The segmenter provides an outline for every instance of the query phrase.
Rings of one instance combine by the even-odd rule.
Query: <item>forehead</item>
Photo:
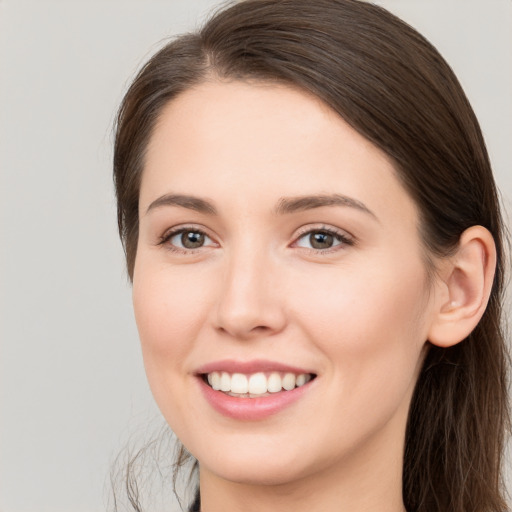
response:
[[[141,208],[163,193],[194,193],[223,202],[238,199],[243,206],[252,198],[274,201],[283,196],[295,196],[316,193],[340,193],[370,204],[377,210],[383,209],[400,216],[407,212],[415,217],[415,207],[396,176],[394,165],[389,157],[353,129],[335,112],[314,96],[288,86],[264,83],[230,82],[206,82],[181,94],[164,108],[156,125],[147,151],[141,191]]]

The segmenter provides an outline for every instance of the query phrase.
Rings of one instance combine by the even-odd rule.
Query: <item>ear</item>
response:
[[[496,259],[496,249],[492,235],[487,229],[481,226],[471,226],[461,235],[458,247],[454,255],[446,259],[441,265],[438,285],[436,289],[437,295],[433,319],[430,325],[428,340],[433,344],[442,347],[447,347],[457,344],[468,336],[479,322],[486,308],[489,298],[495,273]]]

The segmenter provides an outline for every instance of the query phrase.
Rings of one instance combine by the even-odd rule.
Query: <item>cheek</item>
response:
[[[326,399],[328,403],[337,405],[324,412],[326,425],[341,425],[349,417],[351,425],[337,432],[347,447],[357,444],[358,435],[367,438],[387,425],[395,417],[403,418],[404,425],[421,362],[425,336],[424,317],[422,313],[425,303],[423,280],[415,272],[409,275],[409,281],[392,281],[371,273],[350,278],[345,275],[343,281],[344,289],[332,279],[324,282],[323,291],[317,286],[303,289],[303,306],[309,302],[309,311],[303,318],[302,330],[309,332],[309,337],[325,357],[325,378],[330,384],[326,390]]]
[[[426,270],[420,258],[412,251],[390,250],[365,257],[353,258],[352,262],[336,267],[317,268],[314,274],[298,272],[291,280],[299,283],[293,296],[297,297],[296,306],[304,312],[309,310],[312,314],[302,315],[305,320],[310,318],[320,335],[338,331],[340,339],[345,339],[357,349],[378,343],[379,338],[390,340],[392,332],[396,340],[424,335],[423,325],[428,308],[428,291]],[[333,336],[321,336],[327,339]]]
[[[145,262],[141,256],[135,268],[133,284],[133,303],[147,379],[155,400],[163,415],[176,431],[181,431],[180,422],[189,414],[190,402],[184,393],[191,376],[182,370],[189,364],[187,359],[197,340],[199,331],[204,324],[206,315],[204,306],[210,289],[204,286],[204,279],[200,279],[195,269],[195,279],[186,268],[180,268],[179,273],[164,265],[160,268],[155,264]]]
[[[351,390],[386,385],[388,390],[394,385],[398,393],[402,393],[411,383],[415,377],[419,360],[427,335],[428,295],[424,270],[420,263],[413,265],[386,265],[382,260],[380,266],[365,266],[364,272],[358,268],[327,272],[324,277],[319,273],[314,280],[303,281],[296,295],[295,308],[303,330],[308,332],[310,338],[327,357],[329,367],[333,374],[341,379],[339,389],[346,387],[349,381]]]
[[[182,368],[186,357],[197,338],[197,334],[206,319],[206,310],[205,305],[208,300],[209,290],[205,283],[209,283],[214,286],[210,279],[203,278],[196,268],[194,275],[182,268],[177,271],[164,266],[160,269],[152,265],[145,265],[143,261],[139,261],[136,267],[133,284],[133,303],[146,369],[150,382],[158,377],[158,372],[164,374],[169,373],[175,368]]]

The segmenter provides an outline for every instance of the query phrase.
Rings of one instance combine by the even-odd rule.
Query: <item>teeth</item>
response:
[[[267,381],[267,388],[270,393],[280,392],[282,388],[282,381],[281,377],[279,373],[271,373]]]
[[[296,379],[295,375],[291,373],[286,373],[282,381],[282,385],[285,390],[291,390],[295,388],[296,380]]]
[[[249,375],[238,373],[230,374],[226,372],[212,372],[207,375],[207,380],[210,386],[215,390],[219,390],[226,393],[238,395],[259,396],[269,393],[275,393],[284,390],[288,391],[292,390],[296,387],[302,386],[311,380],[311,374],[302,374],[296,375],[292,373],[285,373],[273,372],[267,375],[262,372]]]
[[[302,375],[298,375],[296,379],[296,386],[299,387],[305,384],[307,376],[304,374],[300,374]]]
[[[214,372],[208,375],[208,381],[211,386],[214,390],[220,390],[220,385],[221,377],[219,373],[218,372]]]
[[[249,389],[249,385],[247,377],[243,374],[236,373],[231,376],[231,382],[230,391],[233,393],[243,394],[248,393]]]
[[[220,377],[220,390],[224,392],[227,392],[231,390],[231,379],[228,373],[223,372]]]
[[[250,376],[248,384],[248,392],[251,394],[262,394],[267,392],[267,381],[266,377],[264,373],[257,373]]]

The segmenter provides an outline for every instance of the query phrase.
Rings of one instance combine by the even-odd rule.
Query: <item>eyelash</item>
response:
[[[353,246],[356,242],[353,237],[349,236],[344,232],[325,226],[315,228],[309,228],[299,233],[291,245],[301,248],[314,254],[329,254],[347,246]],[[183,248],[169,243],[172,238],[181,234],[189,232],[198,234],[212,240],[204,230],[191,226],[186,226],[170,230],[165,233],[160,238],[158,245],[165,246],[170,251],[181,254],[187,254],[195,253],[211,245],[205,246],[201,246],[197,248]],[[302,247],[297,245],[300,240],[315,233],[320,234],[326,234],[331,236],[340,243],[324,249],[316,249],[312,247]]]
[[[343,231],[338,230],[331,227],[321,226],[322,227],[307,228],[298,235],[292,245],[297,246],[298,242],[302,239],[313,234],[326,234],[332,236],[339,244],[323,249],[316,249],[312,247],[300,247],[303,249],[315,255],[327,255],[342,249],[348,246],[352,246],[356,243],[355,239]]]
[[[158,245],[167,247],[165,248],[172,252],[188,255],[188,254],[195,253],[206,246],[202,246],[197,248],[183,248],[169,243],[172,238],[181,234],[189,232],[190,233],[196,233],[203,236],[207,239],[212,240],[210,236],[203,230],[199,228],[192,226],[186,226],[182,227],[179,227],[166,232],[161,236]]]

